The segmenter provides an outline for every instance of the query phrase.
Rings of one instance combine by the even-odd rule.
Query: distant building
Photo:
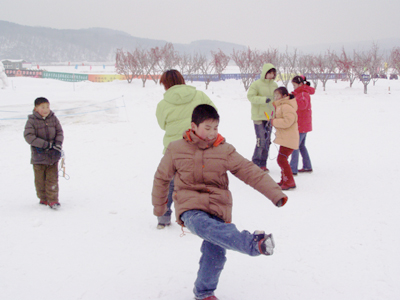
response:
[[[22,70],[24,69],[31,68],[33,64],[26,62],[27,61],[20,59],[21,60],[17,60],[5,59],[6,60],[2,60],[2,62],[4,66],[5,69],[18,69]]]

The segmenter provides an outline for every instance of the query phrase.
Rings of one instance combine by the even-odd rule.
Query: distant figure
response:
[[[161,75],[160,82],[165,88],[164,98],[157,104],[156,115],[158,123],[161,129],[165,131],[163,142],[164,147],[163,152],[164,154],[170,142],[182,139],[182,134],[191,127],[191,118],[194,108],[200,104],[208,104],[216,107],[206,94],[192,86],[186,85],[183,77],[179,71],[175,70],[168,70]],[[159,216],[157,228],[162,229],[166,226],[170,225],[171,217],[172,194],[174,190],[174,180],[172,179],[170,184],[168,198],[168,209],[164,216]]]
[[[39,97],[34,102],[34,106],[33,114],[29,115],[25,126],[24,137],[27,143],[31,145],[31,164],[33,164],[36,192],[41,204],[50,206],[54,210],[60,206],[58,195],[59,191],[58,180],[58,162],[61,158],[62,144],[64,139],[62,127],[58,119],[50,109],[50,103],[45,97]]]
[[[273,100],[274,102],[274,90],[279,87],[274,80],[276,77],[276,69],[272,64],[268,63],[263,65],[262,71],[259,79],[252,83],[248,90],[247,97],[251,104],[251,119],[253,119],[256,136],[256,145],[252,159],[253,162],[263,170],[268,172],[267,162],[271,140],[271,136],[272,126],[266,115],[267,114],[271,120],[271,117],[274,113]]]
[[[292,79],[292,83],[294,88],[294,92],[292,93],[296,98],[297,103],[298,107],[297,113],[298,117],[298,126],[300,139],[299,142],[299,149],[293,151],[291,158],[290,165],[294,176],[299,172],[302,173],[309,173],[313,171],[312,166],[308,151],[306,147],[306,140],[307,132],[312,131],[312,118],[311,99],[310,95],[315,94],[315,89],[310,86],[310,82],[306,80],[306,76],[297,76]],[[299,151],[302,157],[303,167],[298,171],[298,167]]]
[[[0,80],[1,78],[0,82],[3,84],[1,84],[1,88],[4,89],[6,87],[8,87],[8,80],[3,63],[0,60]]]
[[[278,164],[281,168],[281,181],[277,184],[280,185],[282,190],[287,190],[296,188],[296,186],[288,160],[288,158],[292,153],[294,149],[298,149],[299,141],[299,136],[297,118],[297,103],[293,95],[290,95],[285,87],[276,88],[274,95],[275,99],[274,105],[276,109],[275,117],[271,120],[271,124],[276,128],[276,136],[274,143],[280,145],[279,152],[277,160]]]

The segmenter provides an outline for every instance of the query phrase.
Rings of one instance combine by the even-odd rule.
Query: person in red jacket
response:
[[[294,88],[293,94],[296,99],[298,107],[297,113],[298,117],[299,141],[299,149],[293,151],[291,158],[290,165],[293,175],[297,175],[298,172],[302,173],[311,172],[313,171],[311,162],[309,154],[305,144],[306,144],[306,140],[307,132],[312,131],[312,117],[311,100],[310,95],[314,95],[315,90],[306,79],[306,77],[302,75],[303,76],[297,76],[292,79],[292,83]],[[303,165],[302,169],[298,170],[298,166],[299,152],[301,153]]]

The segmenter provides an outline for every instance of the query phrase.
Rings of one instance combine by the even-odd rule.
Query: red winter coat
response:
[[[312,87],[305,84],[296,89],[293,94],[296,98],[297,103],[298,107],[297,113],[298,117],[298,125],[299,133],[304,133],[312,131],[312,117],[311,100],[310,95],[315,94],[315,89]]]

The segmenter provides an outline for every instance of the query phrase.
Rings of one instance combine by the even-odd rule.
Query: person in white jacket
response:
[[[1,88],[3,89],[8,86],[8,81],[7,76],[5,72],[5,69],[3,64],[0,60],[0,76]]]

